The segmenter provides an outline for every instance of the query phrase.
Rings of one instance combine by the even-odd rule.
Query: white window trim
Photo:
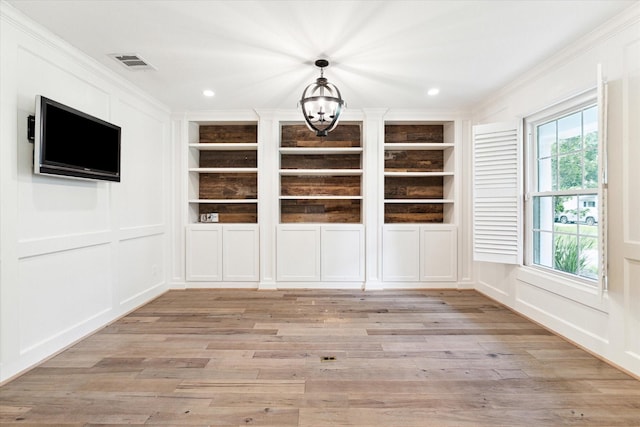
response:
[[[608,297],[606,293],[606,202],[606,146],[603,140],[599,140],[599,167],[600,181],[597,193],[600,207],[598,242],[598,248],[601,260],[599,267],[599,277],[597,281],[584,279],[555,270],[534,264],[532,243],[533,223],[532,190],[536,177],[536,169],[532,164],[535,154],[535,149],[532,129],[537,125],[562,115],[593,104],[598,104],[599,125],[598,133],[603,139],[606,135],[606,106],[599,86],[557,103],[545,109],[526,116],[524,127],[526,146],[524,152],[525,185],[524,226],[524,257],[525,265],[518,269],[517,279],[604,312],[608,312]]]
[[[607,293],[601,294],[598,289],[592,286],[584,286],[584,284],[578,281],[550,271],[532,266],[523,266],[518,268],[516,275],[516,279],[520,281],[586,306],[605,313],[609,313],[609,299]]]

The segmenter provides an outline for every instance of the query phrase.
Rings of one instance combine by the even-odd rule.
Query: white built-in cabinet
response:
[[[456,176],[456,121],[393,121],[384,124],[385,138],[381,148],[382,156],[380,169],[384,176],[383,195],[382,256],[382,282],[455,282],[457,277]]]
[[[217,282],[221,281],[238,282],[257,282],[259,278],[259,233],[258,226],[253,224],[190,224],[186,230],[186,280],[191,281],[204,281]]]
[[[257,126],[256,122],[242,122],[222,124],[203,122],[190,122],[188,126],[188,201],[189,209],[188,218],[190,223],[201,222],[204,216],[213,214],[217,223],[257,223],[257,201],[258,159]]]
[[[344,122],[327,138],[319,139],[290,114],[260,111],[259,115],[247,112],[236,118],[229,112],[217,120],[202,113],[192,120],[183,119],[184,177],[185,281],[193,286],[254,286],[269,289],[292,287],[357,287],[381,289],[388,287],[416,287],[457,282],[458,276],[458,212],[460,199],[457,152],[461,133],[459,120],[416,120],[416,114],[406,120],[399,112],[388,114],[358,116]]]
[[[194,121],[187,124],[187,139],[188,143],[187,166],[188,175],[187,186],[188,208],[185,241],[185,280],[191,282],[259,282],[259,231],[257,223],[257,187],[258,161],[257,122],[241,121],[222,123],[203,121]]]
[[[363,225],[341,224],[284,224],[277,227],[277,280],[289,282],[364,282],[364,229]]]
[[[383,259],[382,267],[383,271],[383,280],[389,282],[451,282],[457,280],[457,234],[456,227],[452,225],[440,225],[394,224],[383,227],[382,247]]]

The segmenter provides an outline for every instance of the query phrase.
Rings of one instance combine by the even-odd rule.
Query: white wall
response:
[[[169,110],[22,16],[5,3],[1,3],[0,114],[0,381],[6,380],[166,290],[168,275],[175,283],[184,281],[183,205],[179,202],[184,186],[179,164],[183,149],[179,144],[171,148],[170,139],[180,140],[180,126],[170,129]],[[640,376],[640,192],[636,191],[640,178],[640,125],[636,117],[640,116],[640,5],[636,7],[527,74],[476,109],[474,123],[485,123],[519,118],[595,85],[595,64],[601,62],[609,82],[610,184],[610,290],[604,300],[585,295],[586,305],[547,290],[552,281],[522,267],[477,263],[473,272],[467,267],[470,248],[468,209],[471,183],[469,150],[463,150],[462,169],[457,177],[464,179],[459,221],[461,278],[466,281],[475,274],[477,289],[542,323],[626,369]],[[32,145],[26,141],[26,115],[33,113],[35,94],[43,94],[123,127],[123,179],[122,183],[86,182],[32,175]],[[169,244],[168,224],[173,222],[176,226],[173,246]],[[274,259],[261,275],[262,279],[272,279]],[[465,127],[464,143],[470,139]]]
[[[170,200],[169,110],[26,18],[5,3],[1,3],[0,122],[0,381],[6,380],[161,293],[165,290],[169,240],[167,230]],[[27,115],[34,114],[35,98],[39,93],[122,127],[122,183],[84,181],[33,175],[33,145],[28,142],[26,134]]]
[[[596,65],[601,62],[609,91],[608,116],[609,166],[609,291],[603,296],[573,288],[561,281],[554,281],[548,275],[537,273],[530,268],[476,262],[477,289],[537,321],[636,375],[640,376],[640,192],[638,188],[640,181],[640,70],[640,3],[543,63],[501,91],[474,111],[474,124],[507,121],[523,117],[596,86]]]

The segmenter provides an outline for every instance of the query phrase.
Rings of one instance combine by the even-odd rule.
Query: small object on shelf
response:
[[[218,213],[206,213],[200,215],[200,222],[205,223],[215,223],[219,222],[219,217]]]

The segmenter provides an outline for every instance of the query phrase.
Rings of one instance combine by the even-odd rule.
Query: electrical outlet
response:
[[[219,222],[219,214],[217,213],[207,213],[205,214],[201,214],[200,217],[200,222],[205,223],[215,223]]]

